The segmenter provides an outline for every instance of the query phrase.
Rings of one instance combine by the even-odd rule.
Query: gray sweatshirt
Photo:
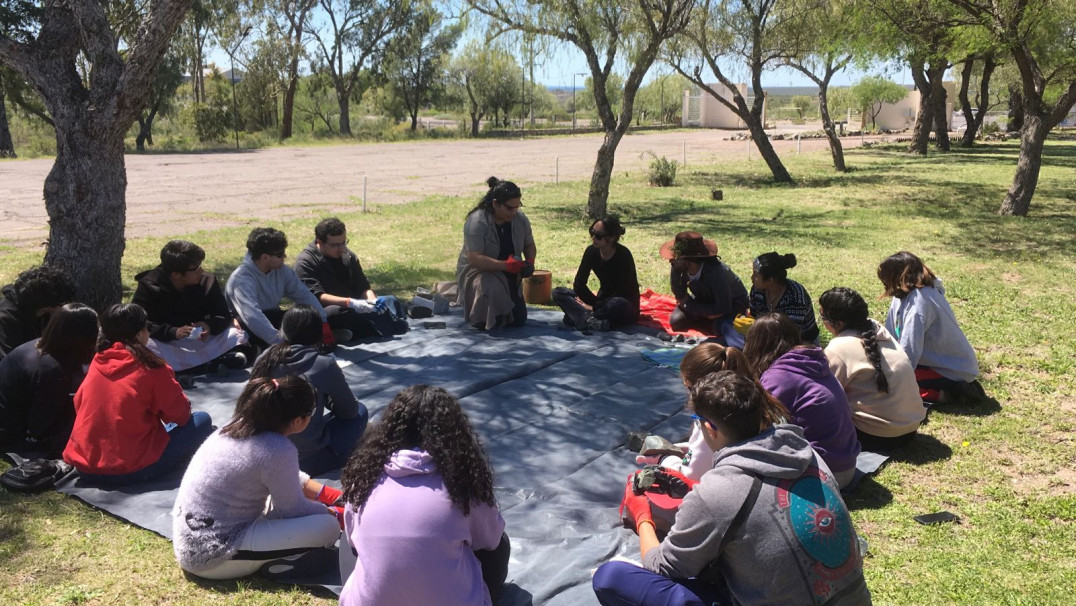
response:
[[[341,419],[354,419],[360,416],[365,418],[369,415],[366,407],[359,402],[352,392],[341,369],[332,355],[319,354],[313,347],[294,344],[289,346],[283,362],[270,370],[271,378],[278,378],[291,374],[299,375],[312,385],[316,392],[316,408],[306,429],[289,437],[298,449],[301,457],[328,446],[330,437],[327,422],[326,410],[331,411],[332,415]]]
[[[754,438],[725,448],[714,454],[714,465],[683,501],[670,532],[660,546],[648,552],[643,561],[645,568],[671,578],[724,579],[736,604],[763,605],[812,604],[848,605],[871,604],[871,597],[864,580],[856,533],[847,509],[825,463],[813,451],[797,425],[782,424]],[[761,482],[757,498],[736,527],[730,527],[749,497],[756,478]]]
[[[323,308],[318,300],[296,275],[293,269],[285,265],[266,274],[257,267],[248,252],[241,264],[233,272],[228,280],[225,291],[227,301],[231,310],[252,333],[267,343],[274,344],[282,341],[276,330],[266,317],[263,310],[277,308],[285,295],[296,303],[309,305],[318,310],[324,322],[326,315]]]
[[[941,280],[936,278],[934,286],[914,289],[903,298],[893,297],[885,322],[885,329],[895,336],[911,362],[912,367],[927,366],[952,381],[971,382],[979,375],[976,353],[958,325],[955,315],[944,295],[945,290]]]

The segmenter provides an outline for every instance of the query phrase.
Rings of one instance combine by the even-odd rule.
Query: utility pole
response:
[[[234,67],[234,55],[244,40],[249,34],[251,30],[251,26],[247,26],[240,36],[233,47],[227,50],[230,60],[230,74],[233,102],[233,125],[235,137],[236,150],[240,148],[238,131],[239,125],[239,121],[236,91],[236,75]]]

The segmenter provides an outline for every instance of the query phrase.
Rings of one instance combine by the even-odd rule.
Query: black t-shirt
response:
[[[511,221],[495,226],[498,232],[500,244],[497,260],[507,260],[509,256],[514,254],[514,247],[512,235],[512,223]]]
[[[633,256],[629,249],[618,243],[614,255],[608,260],[602,259],[599,249],[592,245],[585,250],[573,283],[573,289],[580,300],[592,306],[613,297],[625,298],[637,308],[640,296],[636,270]],[[591,271],[598,277],[600,285],[597,295],[591,292],[587,285]]]

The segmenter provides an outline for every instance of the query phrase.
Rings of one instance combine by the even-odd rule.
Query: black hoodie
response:
[[[199,285],[188,287],[181,292],[176,290],[172,284],[169,275],[161,266],[136,275],[137,285],[132,302],[144,308],[148,316],[150,337],[165,342],[175,340],[177,328],[205,321],[212,335],[221,334],[233,321],[218,280],[213,279],[207,289],[205,280]]]

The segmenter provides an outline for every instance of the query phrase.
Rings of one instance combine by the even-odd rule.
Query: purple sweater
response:
[[[482,577],[481,567],[473,550],[497,548],[506,524],[495,506],[473,503],[468,516],[452,504],[442,478],[429,454],[424,451],[401,450],[393,454],[379,482],[358,512],[348,503],[344,516],[346,538],[359,558],[339,597],[341,606],[373,605],[420,606],[435,604],[440,606],[491,605],[491,599]]]
[[[860,448],[845,391],[830,369],[824,351],[817,347],[796,348],[779,357],[760,377],[761,384],[780,401],[789,414],[789,421],[802,427],[806,438],[834,473],[842,472],[854,467]]]

